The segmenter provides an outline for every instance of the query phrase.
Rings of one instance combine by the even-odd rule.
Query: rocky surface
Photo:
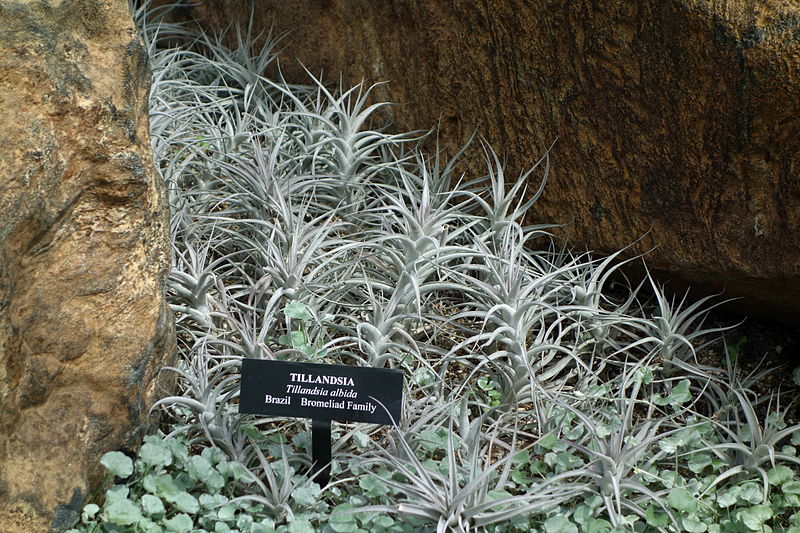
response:
[[[0,352],[0,517],[0,531],[37,531],[49,524],[62,529],[74,519],[84,498],[105,473],[97,460],[104,452],[135,445],[148,419],[148,408],[161,384],[157,372],[173,352],[173,323],[163,295],[169,260],[166,203],[150,159],[147,112],[148,71],[145,52],[135,33],[126,0],[23,1],[5,0],[0,5],[0,140]]]
[[[693,283],[747,298],[741,309],[786,318],[800,309],[800,5],[786,0],[630,0],[618,1],[465,2],[340,0],[287,2],[263,0],[253,12],[259,29],[292,30],[284,42],[282,68],[290,80],[307,80],[295,57],[315,74],[323,71],[328,79],[338,81],[341,73],[346,84],[390,80],[376,91],[377,97],[400,103],[390,111],[397,128],[410,130],[441,125],[440,139],[456,147],[476,128],[507,160],[514,175],[538,159],[556,138],[550,181],[535,211],[536,220],[567,224],[557,232],[579,247],[607,254],[642,238],[630,253],[650,250],[649,265]],[[212,0],[183,14],[218,32],[236,20],[247,21],[252,4],[235,0]],[[484,164],[476,158],[469,164],[478,172]]]

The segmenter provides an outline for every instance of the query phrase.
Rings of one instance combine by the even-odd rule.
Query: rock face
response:
[[[137,37],[126,0],[23,1],[5,0],[0,4],[0,185],[0,531],[35,531],[67,527],[87,494],[105,474],[97,459],[105,452],[136,445],[160,383],[156,373],[171,355],[174,339],[172,320],[165,302],[164,288],[169,262],[167,206],[151,162],[147,113],[148,70],[145,52]]]
[[[800,4],[786,0],[625,0],[613,2],[582,0],[464,2],[346,0],[287,2],[262,0],[254,8],[257,28],[293,31],[284,43],[282,69],[291,81],[307,80],[294,58],[298,58],[313,74],[322,71],[333,81],[342,73],[346,82],[390,80],[376,92],[379,98],[401,103],[392,109],[394,123],[405,130],[442,125],[441,139],[456,146],[476,128],[507,160],[513,175],[535,162],[554,140],[551,178],[533,215],[540,221],[568,224],[558,232],[575,245],[608,254],[644,236],[631,253],[655,248],[649,255],[649,266],[725,291],[726,296],[748,296],[747,312],[760,303],[772,314],[800,311],[800,18]],[[219,31],[236,19],[246,22],[251,13],[251,4],[232,0],[212,0],[190,12],[204,26]],[[474,171],[482,170],[482,161],[471,161]]]

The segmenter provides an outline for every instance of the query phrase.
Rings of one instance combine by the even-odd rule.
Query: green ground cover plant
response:
[[[449,159],[420,133],[391,133],[377,120],[386,103],[371,100],[371,87],[330,90],[310,74],[307,85],[286,84],[275,64],[276,39],[237,30],[234,49],[224,46],[222,37],[201,34],[142,9],[136,13],[150,56],[154,80],[150,100],[153,155],[167,186],[172,213],[173,266],[168,292],[177,320],[180,362],[174,369],[179,389],[153,406],[167,420],[158,434],[148,436],[135,459],[114,451],[102,457],[109,476],[105,496],[87,506],[72,532],[517,532],[800,532],[799,426],[787,426],[780,393],[760,398],[731,355],[717,367],[699,363],[697,353],[726,330],[702,325],[718,300],[672,300],[652,278],[624,287],[613,276],[625,260],[574,253],[557,245],[544,227],[523,224],[548,176],[547,154],[517,179],[507,176],[500,157],[485,143],[472,143],[486,155],[486,175],[466,177],[457,170],[462,151]],[[334,423],[332,481],[323,487],[310,474],[309,421],[237,414],[241,359],[246,357],[399,368],[406,372],[404,416],[394,427]]]

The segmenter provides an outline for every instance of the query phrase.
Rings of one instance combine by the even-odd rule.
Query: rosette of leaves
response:
[[[560,475],[571,479],[602,497],[605,510],[612,526],[623,527],[630,524],[632,515],[647,519],[646,506],[658,506],[677,528],[678,522],[667,500],[667,490],[653,490],[648,487],[648,473],[656,469],[666,453],[658,447],[659,442],[685,429],[679,426],[674,428],[678,414],[666,416],[658,411],[658,403],[679,406],[689,400],[688,395],[667,397],[663,402],[654,402],[642,397],[643,387],[648,380],[645,373],[637,372],[642,366],[635,366],[616,377],[613,395],[605,398],[603,402],[583,402],[574,406],[542,390],[538,392],[572,413],[580,423],[586,435],[585,441],[579,442],[566,438],[562,441],[584,457],[585,463]]]
[[[458,326],[466,323],[480,321],[481,329],[467,328],[468,337],[451,349],[449,356],[468,365],[475,374],[486,366],[502,392],[502,404],[509,408],[530,394],[529,375],[535,375],[542,382],[557,387],[575,376],[580,368],[588,373],[592,371],[574,354],[574,321],[559,310],[557,301],[559,286],[555,281],[581,265],[569,264],[545,274],[538,274],[531,266],[533,262],[522,247],[521,240],[512,237],[519,234],[519,229],[512,225],[507,228],[502,248],[494,251],[483,248],[483,264],[471,264],[462,274],[463,291],[471,296],[471,301],[463,306],[464,310],[452,317],[451,323]],[[475,355],[458,356],[459,352],[477,347]]]
[[[648,273],[648,278],[657,302],[657,308],[653,313],[652,319],[642,322],[636,322],[642,331],[640,338],[628,346],[627,350],[639,345],[648,345],[661,360],[661,375],[666,378],[690,375],[694,374],[697,367],[696,352],[714,341],[708,336],[731,328],[729,327],[715,327],[703,328],[703,323],[711,310],[728,301],[721,301],[706,305],[714,296],[709,296],[685,306],[688,293],[678,302],[669,299]],[[697,342],[703,338],[703,343]]]
[[[482,216],[476,218],[479,230],[477,233],[487,245],[499,246],[510,225],[522,227],[527,240],[550,235],[544,231],[554,225],[536,225],[522,226],[522,222],[526,213],[538,199],[543,191],[549,174],[549,148],[545,153],[531,168],[521,174],[515,182],[508,186],[505,174],[505,166],[493,148],[483,141],[482,144],[488,174],[477,179],[467,182],[464,193],[471,197],[481,210]],[[531,177],[542,166],[542,177],[536,191],[526,199],[526,193]]]
[[[469,420],[463,407],[458,416],[449,415],[447,428],[439,426],[442,431],[426,431],[415,436],[416,445],[401,435],[396,435],[394,448],[381,448],[370,461],[373,466],[396,474],[381,481],[400,497],[395,505],[374,506],[368,509],[392,512],[406,520],[420,519],[435,524],[436,531],[468,532],[478,529],[489,529],[517,518],[547,511],[579,494],[579,489],[545,481],[529,488],[528,492],[517,494],[510,493],[512,467],[517,456],[514,432],[512,428],[509,443],[497,438],[500,426],[485,428],[486,415]],[[494,447],[499,447],[502,459],[492,461],[497,452]]]
[[[176,423],[170,435],[183,435],[191,438],[198,434],[202,436],[203,440],[221,448],[232,457],[241,457],[245,442],[243,430],[239,423],[238,410],[231,400],[238,399],[241,363],[240,358],[216,358],[198,350],[183,368],[165,367],[165,370],[177,373],[179,377],[178,383],[183,387],[179,394],[163,398],[154,403],[151,410],[164,406]]]
[[[330,91],[317,79],[309,73],[314,91],[309,98],[299,96],[289,87],[276,85],[287,101],[291,102],[292,127],[287,130],[296,149],[293,158],[297,165],[299,173],[316,178],[323,178],[314,194],[320,202],[340,209],[343,217],[358,217],[360,212],[364,210],[369,182],[374,181],[375,176],[394,166],[393,148],[413,138],[408,134],[390,134],[367,128],[372,115],[389,104],[384,102],[369,103],[371,93],[376,85],[365,89],[361,84],[336,94]]]
[[[717,434],[716,442],[708,443],[697,451],[710,453],[725,467],[723,471],[714,481],[710,488],[729,478],[735,477],[747,479],[756,474],[761,480],[764,500],[768,499],[770,486],[768,469],[783,464],[797,468],[800,461],[792,447],[785,449],[780,444],[787,444],[789,440],[800,440],[800,424],[789,426],[784,421],[786,410],[768,408],[763,424],[747,392],[733,389],[732,392],[737,401],[736,406],[725,419],[718,420],[710,419]]]

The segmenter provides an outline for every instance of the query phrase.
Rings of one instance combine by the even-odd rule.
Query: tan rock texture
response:
[[[135,32],[126,0],[19,1],[1,0],[0,9],[0,292],[0,531],[35,531],[68,526],[84,499],[105,474],[98,460],[106,451],[135,446],[149,420],[148,409],[163,386],[157,370],[172,356],[174,341],[173,323],[163,294],[169,263],[167,204],[151,162],[147,108],[149,77],[146,54]]]
[[[292,30],[284,45],[282,66],[290,81],[306,79],[295,57],[312,72],[337,81],[341,73],[346,84],[389,80],[376,94],[399,104],[390,111],[398,129],[430,128],[441,121],[441,139],[454,147],[476,129],[505,157],[513,175],[535,162],[554,140],[551,178],[534,215],[538,221],[568,224],[557,232],[577,246],[608,254],[644,236],[631,253],[653,249],[648,265],[734,296],[747,296],[745,312],[760,307],[775,316],[800,310],[800,26],[800,3],[788,0],[583,0],[505,1],[312,0],[285,2],[278,0],[211,0],[189,11],[204,27],[220,31],[236,20],[246,22],[252,11],[259,29]],[[469,164],[478,172],[483,164],[477,158]]]

